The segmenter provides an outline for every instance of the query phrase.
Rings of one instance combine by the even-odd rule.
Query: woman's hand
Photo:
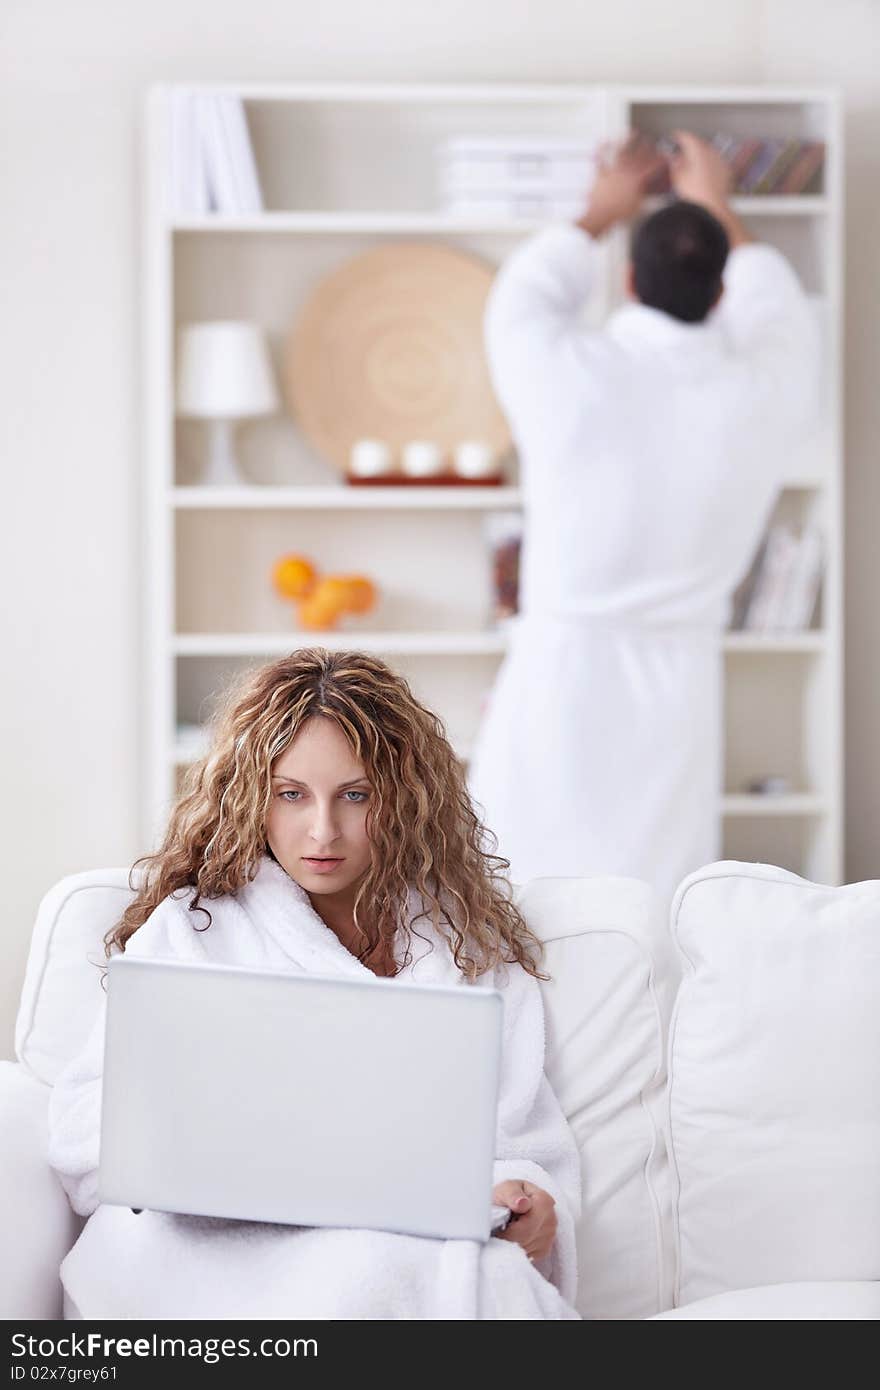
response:
[[[554,1199],[544,1190],[529,1182],[516,1180],[505,1180],[493,1189],[493,1203],[508,1207],[513,1213],[505,1230],[496,1233],[497,1238],[519,1243],[533,1262],[543,1259],[550,1251],[557,1232],[557,1221]]]

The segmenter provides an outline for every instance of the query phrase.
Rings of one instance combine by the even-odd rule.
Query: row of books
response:
[[[733,192],[743,195],[777,195],[806,193],[818,181],[824,161],[825,147],[823,142],[781,138],[744,138],[727,134],[715,134],[711,142],[731,167],[733,175]]]
[[[243,104],[240,98],[222,93],[208,93],[175,87],[170,102],[171,148],[169,197],[173,213],[184,216],[199,215],[214,212],[239,215],[263,211],[263,198]]]
[[[810,629],[816,617],[824,565],[824,548],[821,533],[817,527],[809,525],[797,529],[787,523],[776,523],[770,526],[750,569],[734,596],[731,628],[735,630],[790,632]]]

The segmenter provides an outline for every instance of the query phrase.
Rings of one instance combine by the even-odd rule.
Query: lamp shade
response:
[[[263,331],[258,325],[246,322],[211,321],[183,325],[180,335],[176,400],[178,415],[202,418],[233,419],[274,413],[279,403],[275,379]]]

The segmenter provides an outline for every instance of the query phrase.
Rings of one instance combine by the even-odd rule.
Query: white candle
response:
[[[498,470],[492,451],[484,441],[471,440],[461,442],[455,449],[455,472],[464,478],[480,478],[495,475]]]
[[[370,439],[362,439],[355,442],[351,450],[349,470],[352,476],[361,477],[370,477],[381,476],[392,472],[391,455],[388,445],[382,441]]]
[[[443,472],[443,455],[438,445],[432,441],[409,441],[403,448],[402,462],[404,474],[414,477],[434,476]]]

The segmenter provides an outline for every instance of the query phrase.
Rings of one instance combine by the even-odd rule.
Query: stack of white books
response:
[[[174,87],[170,102],[170,200],[173,213],[184,216],[214,212],[240,215],[263,211],[262,194],[242,100],[233,95]]]
[[[439,183],[443,210],[451,217],[543,218],[564,220],[575,219],[584,213],[595,173],[597,145],[592,141],[521,135],[456,137],[445,142],[439,150]]]
[[[789,632],[808,630],[813,624],[816,616],[824,565],[824,550],[821,532],[813,524],[798,528],[785,523],[777,523],[770,526],[751,569],[734,596],[734,608],[731,626],[734,630]]]

